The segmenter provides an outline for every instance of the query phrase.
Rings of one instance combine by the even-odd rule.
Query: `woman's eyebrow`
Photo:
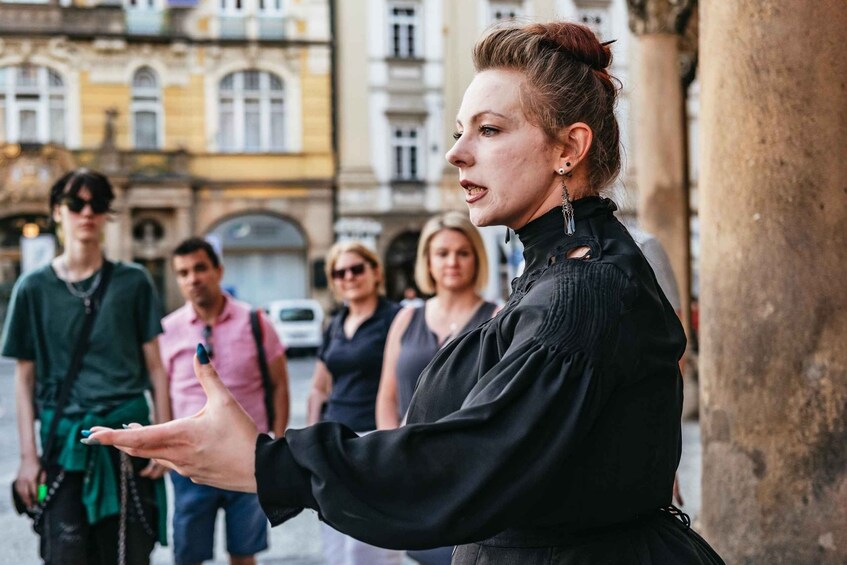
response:
[[[472,123],[479,120],[482,116],[490,115],[495,116],[508,121],[511,121],[511,118],[498,112],[491,110],[484,110],[475,114],[470,118],[469,123]],[[461,126],[462,124],[461,120],[457,116],[456,120],[456,124]]]

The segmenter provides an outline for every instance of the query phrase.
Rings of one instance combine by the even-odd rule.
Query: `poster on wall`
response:
[[[55,255],[56,246],[54,236],[46,234],[31,238],[24,237],[20,239],[21,251],[21,274],[25,273],[49,264]]]

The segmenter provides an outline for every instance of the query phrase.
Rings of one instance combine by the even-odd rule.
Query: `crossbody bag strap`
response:
[[[258,310],[251,310],[250,314],[251,328],[257,349],[259,366],[262,378],[265,395],[265,404],[268,422],[268,427],[272,430],[275,417],[275,411],[273,395],[274,387],[270,377],[262,336],[262,331],[260,323],[260,315]]]
[[[51,460],[51,456],[55,443],[56,434],[59,422],[63,415],[64,409],[69,399],[72,387],[80,371],[83,358],[88,348],[90,335],[93,328],[94,321],[111,278],[113,267],[112,263],[104,259],[101,281],[92,298],[91,302],[87,305],[86,312],[70,364],[66,373],[59,396],[41,457],[42,468],[46,469]]]

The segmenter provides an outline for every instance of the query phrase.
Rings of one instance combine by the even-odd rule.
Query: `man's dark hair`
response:
[[[114,192],[111,184],[105,175],[87,168],[80,168],[67,173],[57,180],[51,188],[49,204],[51,210],[60,203],[63,195],[76,196],[83,187],[87,188],[93,199],[106,201],[111,209],[111,204],[114,199]]]
[[[211,244],[205,239],[198,237],[191,237],[181,242],[174,250],[172,254],[172,257],[188,255],[200,250],[205,251],[214,267],[217,268],[220,266],[220,260],[218,255]]]

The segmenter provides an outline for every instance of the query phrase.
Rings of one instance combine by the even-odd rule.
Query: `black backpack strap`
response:
[[[86,313],[71,361],[68,367],[56,405],[50,427],[41,457],[42,468],[46,469],[51,461],[52,452],[54,448],[58,424],[62,417],[66,405],[69,399],[72,387],[81,369],[82,361],[89,345],[89,340],[96,316],[110,281],[114,264],[104,259],[100,284],[93,294],[91,301],[86,303]]]
[[[275,417],[274,400],[273,396],[274,388],[269,372],[262,336],[262,331],[260,321],[260,315],[258,310],[251,310],[250,314],[251,328],[257,349],[259,365],[262,378],[265,395],[265,404],[268,421],[268,426],[272,430]]]

